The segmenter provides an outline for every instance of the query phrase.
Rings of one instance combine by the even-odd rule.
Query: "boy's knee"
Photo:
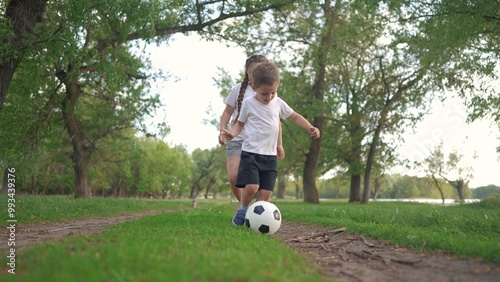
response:
[[[257,201],[270,201],[271,197],[273,192],[269,190],[261,190],[260,189],[259,194],[257,198]]]

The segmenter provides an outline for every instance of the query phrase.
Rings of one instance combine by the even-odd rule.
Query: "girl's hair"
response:
[[[247,59],[245,63],[245,77],[241,84],[240,90],[237,99],[237,115],[235,119],[234,118],[234,123],[236,123],[239,117],[240,112],[242,103],[247,86],[248,88],[249,78],[247,72],[250,66],[255,63],[268,62],[269,62],[267,58],[265,56],[261,55],[253,55],[248,58]]]
[[[271,85],[275,83],[280,81],[280,73],[279,68],[275,65],[269,62],[264,62],[256,65],[252,70],[252,82],[254,87],[256,88],[263,85]]]

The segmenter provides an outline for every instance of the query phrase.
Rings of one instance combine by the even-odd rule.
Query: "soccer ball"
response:
[[[246,213],[245,220],[245,224],[249,229],[261,232],[262,233],[272,235],[280,228],[281,224],[281,214],[278,208],[273,204],[269,202],[265,201],[257,201],[248,208]]]

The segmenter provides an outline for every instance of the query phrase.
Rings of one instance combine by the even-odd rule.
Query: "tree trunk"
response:
[[[349,202],[359,202],[361,199],[361,175],[359,174],[351,174],[350,189],[350,195]]]
[[[455,187],[457,190],[460,202],[460,203],[464,203],[465,199],[464,194],[464,181],[462,180],[458,180]]]
[[[113,196],[117,198],[124,197],[125,194],[126,178],[125,176],[121,176],[118,182],[115,186],[113,193]],[[105,192],[103,188],[102,196],[104,196]]]
[[[380,137],[381,132],[385,123],[385,118],[386,120],[387,113],[384,111],[381,116],[377,126],[375,130],[373,138],[369,148],[368,156],[367,156],[365,172],[364,177],[364,190],[362,199],[360,203],[368,203],[370,198],[370,194],[371,188],[370,186],[371,182],[371,176],[375,159],[376,152]]]
[[[301,197],[300,192],[300,188],[298,184],[298,183],[295,184],[296,190],[296,199],[300,199]]]
[[[377,176],[374,180],[374,187],[373,200],[377,200],[378,195],[380,191],[381,186],[381,182],[380,177]]]
[[[318,104],[323,103],[324,99],[326,68],[328,54],[331,50],[334,41],[333,32],[336,22],[338,18],[332,6],[331,8],[331,1],[327,0],[322,6],[326,20],[325,24],[326,28],[320,39],[315,63],[316,66],[313,90],[313,100],[318,101]],[[319,195],[316,184],[316,171],[319,159],[322,138],[320,138],[311,140],[311,144],[308,152],[306,156],[306,160],[304,165],[303,180],[304,202],[311,203],[319,203]],[[321,111],[319,111],[318,115],[314,117],[313,125],[321,131],[323,130],[324,118]]]
[[[125,176],[122,176],[122,179],[119,191],[119,197],[125,197],[126,195],[127,179]]]
[[[306,156],[305,165],[304,163],[303,182],[304,198],[304,202],[311,203],[319,203],[319,195],[318,190],[316,184],[316,170],[319,159],[319,153],[321,145],[321,138],[311,140],[311,144],[309,152]]]
[[[280,199],[285,199],[286,190],[286,186],[285,181],[286,177],[279,175],[278,178],[278,189],[277,198]]]
[[[0,194],[7,194],[8,188],[8,173],[9,175],[8,167],[5,167],[3,173],[3,178],[1,183],[0,184]]]
[[[213,175],[210,180],[206,187],[205,192],[205,198],[208,198],[208,195],[211,189],[215,183],[216,181],[215,175]]]
[[[66,85],[66,96],[62,103],[62,112],[63,118],[73,149],[73,153],[72,155],[75,175],[74,178],[74,194],[75,198],[87,198],[91,196],[90,189],[88,182],[88,166],[93,150],[94,145],[91,143],[87,146],[87,139],[81,127],[80,123],[75,116],[74,112],[76,104],[81,93],[81,89],[77,82],[77,77],[74,76],[68,80],[65,72],[58,72],[57,77]]]
[[[7,52],[8,55],[0,54],[0,111],[3,107],[7,94],[8,89],[12,80],[14,73],[19,66],[24,55],[21,50],[25,48],[26,38],[32,35],[34,29],[37,23],[43,20],[47,3],[47,0],[9,0],[5,12],[5,17],[9,19],[13,29],[13,36],[9,36],[8,38],[2,38],[1,45],[13,51],[11,52]]]
[[[31,186],[29,190],[31,190],[31,194],[34,195],[38,195],[38,191],[37,184],[38,180],[39,170],[38,165],[35,170],[35,174],[32,177]]]
[[[90,156],[86,151],[81,148],[79,150],[78,147],[79,146],[77,143],[75,150],[79,152],[74,152],[77,154],[74,159],[74,169],[75,173],[74,186],[74,198],[88,198],[91,196],[90,189],[88,182],[88,167]]]
[[[442,199],[442,204],[446,203],[445,202],[444,194],[443,193],[442,189],[439,184],[439,183],[434,174],[432,174],[432,180],[433,178],[435,184],[439,191]]]
[[[347,151],[347,155],[344,160],[348,163],[348,173],[351,177],[349,202],[357,202],[361,201],[361,185],[362,161],[361,157],[362,155],[362,141],[365,135],[365,131],[361,124],[359,98],[357,93],[353,93],[352,99],[349,111],[350,115],[348,122],[350,144]]]
[[[1,58],[0,67],[0,111],[3,107],[7,94],[7,92],[13,77],[13,74],[20,64],[21,60],[20,58],[16,59],[9,59]]]

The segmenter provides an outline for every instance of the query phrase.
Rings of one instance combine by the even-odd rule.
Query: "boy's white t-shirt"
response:
[[[231,126],[236,118],[237,112],[238,114],[237,103],[238,97],[241,87],[241,83],[239,83],[234,85],[230,93],[226,98],[224,101],[225,103],[226,104],[234,108],[235,108],[231,117],[230,123],[229,125],[229,129],[231,129]],[[255,95],[255,93],[251,87],[250,84],[248,84],[244,94],[243,100],[247,98],[251,97]],[[244,140],[246,136],[244,128],[241,133],[239,135],[232,139],[232,140],[236,141],[240,141]]]
[[[293,114],[293,110],[285,101],[278,97],[275,97],[269,104],[265,104],[256,99],[255,95],[244,100],[242,104],[240,115],[238,120],[245,123],[244,129],[245,131],[246,137],[243,142],[242,149],[244,151],[264,155],[270,155],[275,156],[277,153],[277,141],[279,132],[280,118],[286,119]]]

